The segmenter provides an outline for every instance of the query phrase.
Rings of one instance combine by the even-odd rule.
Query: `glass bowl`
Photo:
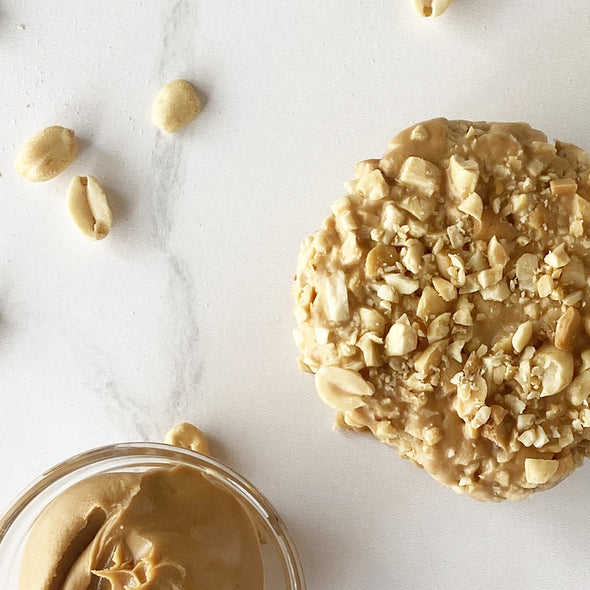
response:
[[[210,457],[170,445],[153,443],[126,443],[106,446],[72,457],[49,470],[30,485],[0,519],[0,588],[7,590],[17,590],[20,563],[25,543],[35,519],[52,500],[72,485],[94,475],[121,472],[142,472],[153,468],[180,465],[190,466],[200,471],[212,481],[241,501],[262,534],[263,541],[261,547],[265,579],[264,590],[305,590],[305,584],[300,560],[290,534],[279,515],[264,496],[249,482],[221,463]]]

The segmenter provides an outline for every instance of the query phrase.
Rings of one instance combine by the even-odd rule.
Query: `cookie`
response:
[[[314,374],[319,396],[336,411],[336,423],[357,430],[368,430],[454,490],[482,500],[520,499],[534,491],[551,488],[570,474],[590,451],[590,311],[587,306],[590,289],[590,157],[585,151],[569,143],[549,143],[545,135],[524,123],[487,123],[436,119],[415,125],[395,137],[382,159],[359,162],[348,195],[336,201],[319,231],[302,242],[294,288],[297,345],[301,351],[300,367]]]

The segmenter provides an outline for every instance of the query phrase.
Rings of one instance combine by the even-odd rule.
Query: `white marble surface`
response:
[[[484,505],[449,492],[388,448],[364,436],[331,432],[331,412],[316,398],[311,377],[298,373],[292,341],[291,284],[299,241],[319,225],[357,160],[379,156],[394,132],[429,116],[529,121],[549,134],[590,147],[589,91],[590,5],[587,0],[512,2],[505,0],[456,0],[444,18],[422,22],[411,11],[408,0],[160,0],[42,1],[0,0],[0,40],[0,511],[41,471],[72,454],[111,442],[159,439],[178,420],[192,420],[212,436],[215,452],[259,486],[284,516],[298,542],[310,589],[495,589],[576,590],[590,586],[589,464],[553,491],[516,504]],[[43,185],[28,184],[13,173],[15,151],[31,133],[51,123],[73,127],[82,141],[82,155],[65,174]],[[117,223],[103,243],[87,243],[71,226],[64,209],[64,193],[72,174],[97,175],[109,191]],[[149,121],[150,101],[160,85],[178,76],[190,78],[208,99],[202,115],[192,126],[171,138],[155,132]]]

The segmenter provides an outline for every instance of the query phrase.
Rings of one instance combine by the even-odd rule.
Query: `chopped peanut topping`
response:
[[[333,203],[332,214],[317,233],[302,243],[295,286],[296,343],[302,352],[300,367],[316,375],[316,386],[321,398],[336,411],[339,425],[358,430],[367,429],[458,492],[465,492],[481,500],[515,499],[559,483],[590,453],[590,314],[586,308],[590,295],[590,156],[575,146],[563,143],[549,144],[544,134],[522,123],[475,123],[438,119],[418,124],[395,137],[383,158],[359,163],[348,195]]]

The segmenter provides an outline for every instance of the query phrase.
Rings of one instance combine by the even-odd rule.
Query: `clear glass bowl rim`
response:
[[[27,486],[14,503],[0,517],[0,551],[2,542],[11,526],[30,503],[42,492],[65,476],[70,475],[83,468],[112,459],[134,458],[139,460],[143,457],[182,461],[219,477],[249,505],[265,523],[274,537],[282,556],[292,590],[306,590],[301,562],[290,532],[279,515],[264,495],[260,493],[254,485],[233,470],[214,458],[186,449],[161,443],[130,442],[103,446],[76,455],[52,467]]]

